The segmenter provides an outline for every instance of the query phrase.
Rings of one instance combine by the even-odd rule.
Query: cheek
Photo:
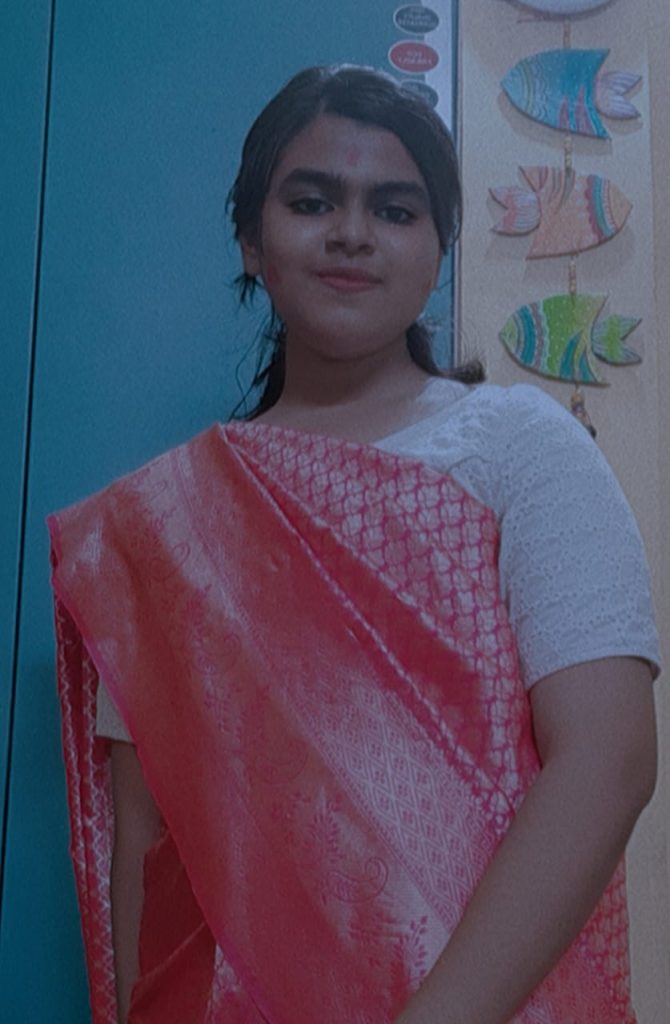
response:
[[[266,266],[264,276],[267,287],[271,289],[277,287],[280,281],[280,275],[276,265],[272,261]]]
[[[361,157],[361,150],[357,145],[352,145],[345,151],[345,160],[348,167],[355,167],[359,164]]]

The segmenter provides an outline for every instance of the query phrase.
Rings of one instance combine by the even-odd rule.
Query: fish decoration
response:
[[[535,232],[527,258],[532,259],[573,254],[601,245],[616,235],[623,227],[633,206],[619,188],[606,178],[596,175],[577,176],[572,168],[567,170],[555,167],[538,166],[519,168],[529,187],[525,189],[514,186],[491,188],[491,195],[505,210],[505,214],[492,230],[505,235],[520,235]]]
[[[588,13],[606,5],[611,0],[511,0],[520,6],[531,9],[542,14],[558,17]]]
[[[521,60],[504,76],[501,85],[510,100],[522,113],[536,121],[562,131],[606,139],[610,136],[601,119],[601,115],[616,119],[631,119],[639,116],[639,112],[625,97],[641,80],[641,76],[633,73],[613,71],[605,73],[600,70],[610,51],[606,49],[584,50],[563,48],[539,53]]]
[[[607,383],[601,375],[597,359],[613,365],[629,365],[639,363],[642,357],[623,342],[639,324],[641,320],[617,315],[600,318],[607,296],[583,294],[562,294],[522,306],[510,317],[500,332],[500,339],[513,358],[528,369],[549,377],[578,383],[603,385]]]

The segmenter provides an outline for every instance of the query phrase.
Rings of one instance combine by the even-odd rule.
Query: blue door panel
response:
[[[385,67],[387,50],[400,35],[393,24],[394,0],[344,0],[331,6],[303,0],[236,3],[123,0],[105,4],[59,0],[56,11],[46,199],[32,425],[23,600],[8,823],[8,839],[1,946],[2,968],[0,1003],[2,1021],[82,1024],[89,1019],[77,911],[67,849],[68,838],[54,673],[45,515],[104,485],[109,480],[231,413],[255,364],[247,349],[263,316],[238,311],[231,282],[240,267],[225,216],[226,193],[234,177],[243,136],[262,105],[293,72],[308,64],[345,60]]]
[[[28,408],[44,134],[51,0],[26,0],[21,4],[7,4],[0,7],[0,138],[3,144],[0,165],[0,234],[3,246],[3,265],[0,277],[0,720],[0,864],[4,859],[4,827],[14,670],[14,645],[20,548],[25,447]]]

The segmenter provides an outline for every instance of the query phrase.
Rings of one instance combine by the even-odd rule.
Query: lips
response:
[[[371,289],[380,283],[380,279],[366,271],[350,267],[333,267],[318,271],[316,276],[329,287],[343,291],[359,291]]]

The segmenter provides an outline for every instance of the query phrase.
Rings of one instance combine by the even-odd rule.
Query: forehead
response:
[[[352,179],[359,178],[364,181],[403,180],[424,184],[420,170],[400,139],[391,131],[337,115],[323,114],[314,120],[287,145],[273,174],[273,185],[279,182],[295,168],[308,168]]]

